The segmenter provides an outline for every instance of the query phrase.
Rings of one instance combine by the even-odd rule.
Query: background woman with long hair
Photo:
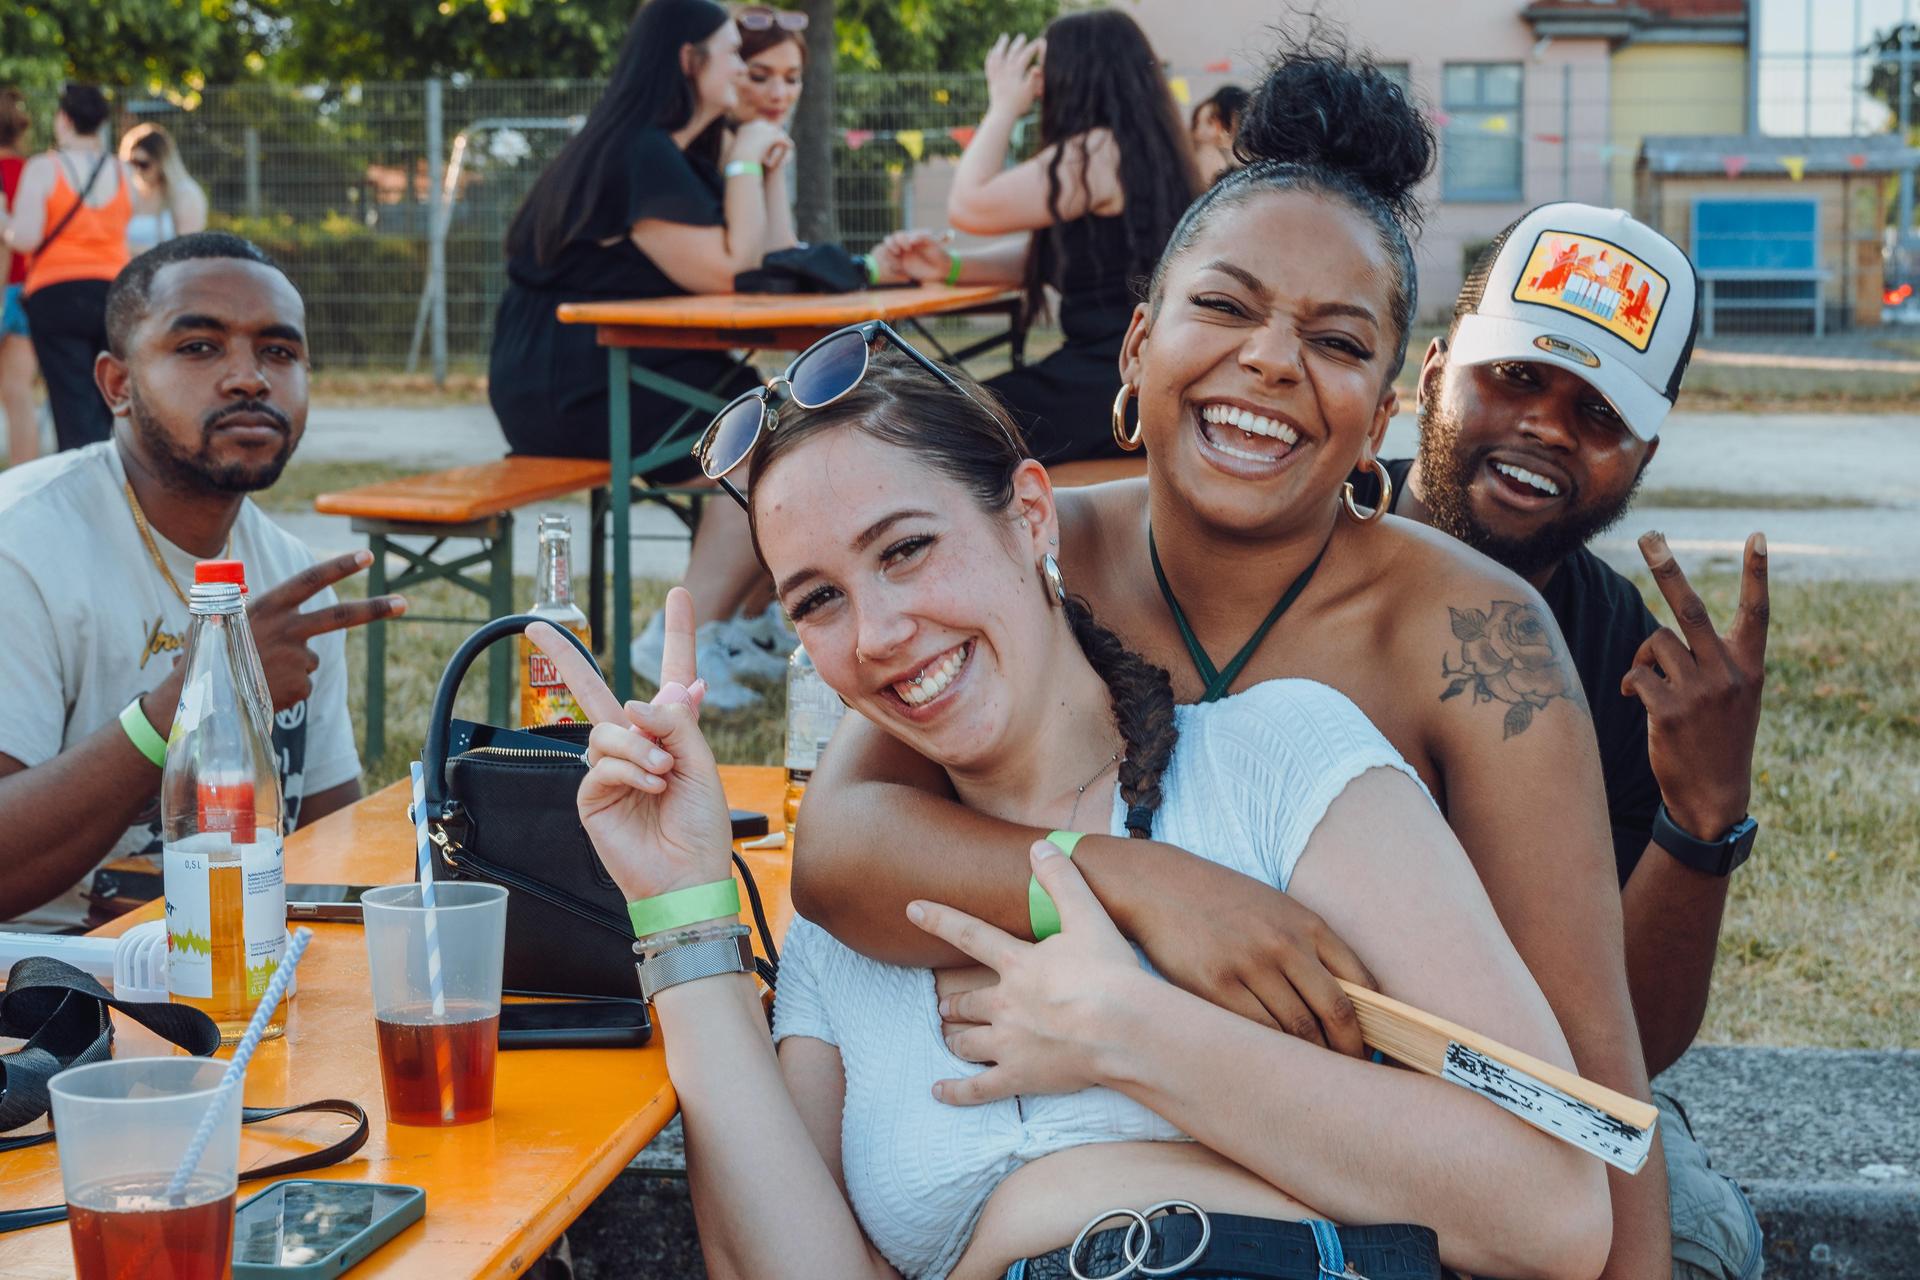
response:
[[[108,439],[113,419],[93,380],[95,357],[108,346],[104,306],[109,284],[129,260],[125,238],[131,207],[124,169],[101,136],[109,114],[107,99],[97,86],[69,83],[61,93],[53,127],[55,149],[26,161],[7,221],[0,225],[0,244],[31,257],[22,289],[33,345],[47,387],[59,448],[68,449]]]
[[[1063,15],[1049,25],[1041,41],[1001,36],[987,58],[989,109],[961,157],[947,207],[952,227],[976,236],[1026,233],[976,250],[953,252],[933,233],[911,230],[888,238],[875,255],[883,271],[922,280],[1020,284],[1027,290],[1029,317],[1043,310],[1045,288],[1058,290],[1063,346],[1042,361],[988,380],[1047,462],[1114,453],[1106,412],[1119,388],[1118,355],[1140,282],[1150,274],[1173,228],[1201,185],[1186,136],[1156,55],[1133,19],[1113,9]],[[1015,124],[1039,103],[1041,149],[1032,159],[1008,169],[1005,164]]]
[[[1195,106],[1190,119],[1190,134],[1196,158],[1203,179],[1210,184],[1237,165],[1233,150],[1234,137],[1240,118],[1250,97],[1248,90],[1229,83]]]
[[[546,456],[607,457],[609,410],[606,361],[590,327],[559,324],[555,308],[566,302],[732,292],[734,275],[758,265],[766,253],[795,243],[780,167],[792,148],[782,128],[763,119],[749,120],[728,135],[726,118],[736,107],[742,70],[737,27],[713,0],[651,0],[640,9],[618,55],[609,86],[577,134],[537,181],[510,226],[506,241],[508,282],[495,319],[488,394],[512,452]],[[733,678],[738,646],[729,644],[729,620],[761,580],[742,515],[722,502],[711,504],[696,535],[685,580],[702,605],[702,656],[719,709],[742,708],[759,696]],[[723,352],[635,351],[633,361],[727,399],[758,383],[753,369]],[[680,419],[685,406],[653,391],[630,388],[634,448],[643,452]],[[690,458],[683,468],[654,471],[654,480],[683,480],[695,474]]]
[[[206,229],[209,203],[202,187],[190,175],[169,132],[157,124],[143,123],[130,129],[123,138],[118,153],[130,176],[133,211],[127,230],[128,251],[135,256],[166,240]]]

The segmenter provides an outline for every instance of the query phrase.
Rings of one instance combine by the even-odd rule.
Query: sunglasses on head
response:
[[[846,396],[860,384],[871,367],[872,356],[882,343],[899,351],[953,391],[974,399],[971,392],[940,366],[908,343],[884,321],[875,320],[837,330],[804,349],[781,374],[730,402],[713,419],[692,450],[704,475],[717,482],[743,509],[748,507],[747,497],[726,477],[747,459],[763,435],[778,429],[777,393],[803,409],[820,409]]]
[[[753,5],[740,9],[735,16],[736,21],[743,30],[764,31],[776,25],[787,32],[798,32],[807,29],[810,17],[804,12],[771,8],[763,5]]]

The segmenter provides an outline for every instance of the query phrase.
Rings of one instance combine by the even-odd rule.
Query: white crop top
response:
[[[973,1107],[942,1105],[930,1093],[934,1082],[983,1070],[950,1054],[940,1032],[932,971],[883,964],[855,952],[806,919],[794,918],[782,950],[773,1037],[805,1036],[839,1047],[846,1084],[841,1136],[843,1167],[853,1209],[874,1246],[906,1277],[944,1276],[961,1256],[991,1193],[1015,1168],[1056,1151],[1097,1142],[1190,1140],[1159,1116],[1114,1090],[1096,1087],[1065,1095],[1031,1095]],[[1419,778],[1358,708],[1339,692],[1313,681],[1291,679],[1266,682],[1219,702],[1177,708],[1178,739],[1154,825],[1154,837],[1283,889],[1324,812],[1351,780],[1374,767],[1390,767]],[[1124,836],[1124,809],[1116,790],[1108,831]]]

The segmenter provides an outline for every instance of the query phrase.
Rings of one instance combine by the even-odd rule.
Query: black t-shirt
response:
[[[1592,712],[1600,754],[1619,881],[1623,887],[1651,839],[1651,826],[1662,797],[1648,759],[1647,712],[1638,698],[1622,695],[1619,685],[1641,643],[1659,627],[1634,584],[1584,547],[1565,559],[1541,591],[1562,633]],[[1397,507],[1413,462],[1409,459],[1385,461],[1394,483]],[[1355,474],[1356,501],[1368,506],[1376,499],[1379,487],[1371,474]]]
[[[714,164],[682,151],[664,129],[649,127],[635,130],[626,143],[627,153],[616,177],[596,194],[584,234],[566,244],[552,262],[540,264],[530,252],[509,255],[508,277],[521,286],[574,299],[603,298],[630,299],[675,296],[685,293],[629,238],[632,225],[643,218],[700,226],[724,224],[724,181]]]

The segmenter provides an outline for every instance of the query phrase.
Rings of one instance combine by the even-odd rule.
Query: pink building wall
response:
[[[1432,320],[1448,314],[1464,275],[1463,256],[1535,205],[1565,197],[1605,205],[1628,203],[1631,192],[1611,192],[1610,166],[1594,158],[1609,136],[1608,44],[1602,39],[1537,39],[1523,16],[1520,0],[1320,0],[1321,18],[1344,29],[1351,44],[1385,63],[1405,64],[1416,101],[1433,113],[1442,109],[1442,68],[1451,63],[1518,63],[1522,70],[1522,106],[1515,130],[1522,139],[1521,198],[1512,201],[1451,200],[1443,198],[1439,171],[1421,188],[1427,223],[1418,243],[1420,314]],[[1268,53],[1282,41],[1273,24],[1288,20],[1289,8],[1275,0],[1120,0],[1119,5],[1139,22],[1172,75],[1183,78],[1195,102],[1229,80],[1252,88]],[[1445,164],[1445,130],[1437,125]]]

